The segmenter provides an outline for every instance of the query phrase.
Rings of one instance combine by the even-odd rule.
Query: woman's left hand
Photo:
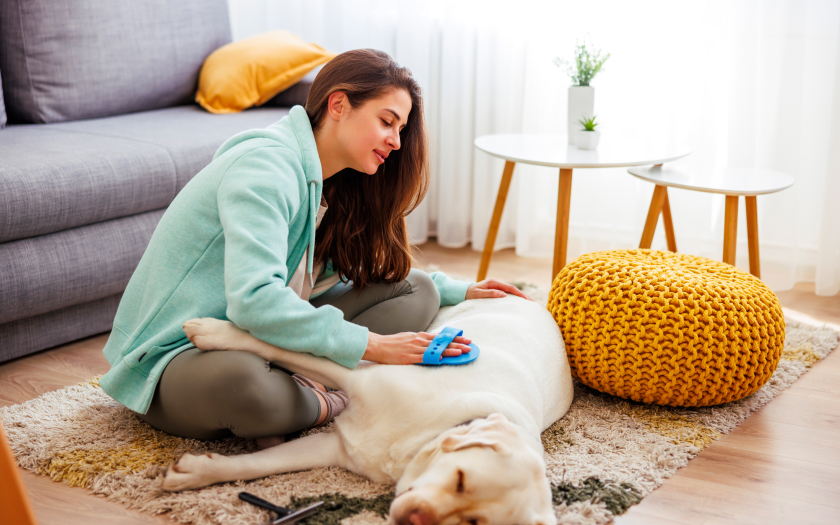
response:
[[[480,282],[474,283],[468,288],[465,299],[492,298],[499,298],[504,297],[508,294],[515,295],[531,301],[531,299],[514,286],[495,279],[487,279]]]

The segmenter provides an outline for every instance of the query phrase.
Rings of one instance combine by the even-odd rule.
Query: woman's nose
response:
[[[398,150],[401,145],[399,133],[389,134],[387,141],[388,145],[394,150]]]

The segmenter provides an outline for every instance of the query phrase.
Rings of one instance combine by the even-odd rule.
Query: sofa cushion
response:
[[[215,115],[208,113],[196,105],[192,105],[101,119],[56,124],[55,129],[133,140],[158,146],[166,151],[171,158],[176,174],[176,193],[182,189],[190,179],[209,163],[218,147],[229,138],[242,131],[269,126],[288,114],[288,108],[264,108],[248,110],[237,114]]]
[[[336,56],[315,44],[305,42],[298,36],[287,31],[276,30],[225,45],[215,51],[205,60],[200,73],[196,101],[209,112],[217,114],[233,113],[264,104],[282,91],[296,84],[311,71]]]
[[[165,209],[161,209],[42,236],[0,244],[0,296],[2,300],[0,311],[0,324],[10,322],[123,292],[139,262]]]
[[[173,106],[191,102],[196,92],[198,74],[205,58],[216,49],[230,41],[230,27],[226,0],[112,0],[97,2],[86,0],[3,0],[0,4],[0,66],[4,76],[8,117],[13,122],[45,123],[99,117]]]
[[[189,180],[212,160],[213,154],[224,141],[237,133],[249,129],[266,127],[289,113],[285,108],[256,109],[230,115],[210,115],[195,105],[108,118],[46,125],[12,125],[3,130],[0,142],[0,221],[0,242],[49,233],[166,207]]]
[[[176,194],[175,170],[169,154],[158,146],[125,139],[56,130],[50,126],[28,125],[10,125],[0,134],[0,242],[4,242],[53,232],[168,206]]]
[[[8,323],[0,324],[0,339],[3,343],[0,347],[0,363],[35,352],[111,330],[122,294],[121,293],[106,298],[68,307],[58,310]],[[106,339],[102,339],[101,345],[105,344]]]

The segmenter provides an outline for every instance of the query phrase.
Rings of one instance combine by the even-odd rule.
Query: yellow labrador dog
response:
[[[377,482],[396,482],[396,497],[390,509],[390,523],[413,525],[495,524],[542,525],[556,524],[550,487],[546,477],[540,433],[565,414],[572,402],[573,390],[570,370],[558,325],[544,306],[512,296],[500,299],[472,300],[441,310],[428,331],[435,332],[447,325],[459,328],[481,349],[478,360],[463,366],[396,366],[362,362],[352,371],[324,358],[284,350],[259,340],[226,321],[202,318],[190,327],[194,344],[204,350],[227,346],[235,340],[235,349],[248,351],[326,385],[346,391],[350,404],[335,420],[335,432],[315,434],[251,454],[225,457],[217,454],[183,456],[164,478],[163,489],[174,491],[197,488],[221,482],[248,479],[318,467],[339,466]]]

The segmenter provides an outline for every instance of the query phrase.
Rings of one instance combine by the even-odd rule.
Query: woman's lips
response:
[[[385,157],[381,154],[376,151],[374,151],[374,152],[378,159],[380,163],[384,163],[385,161]]]

